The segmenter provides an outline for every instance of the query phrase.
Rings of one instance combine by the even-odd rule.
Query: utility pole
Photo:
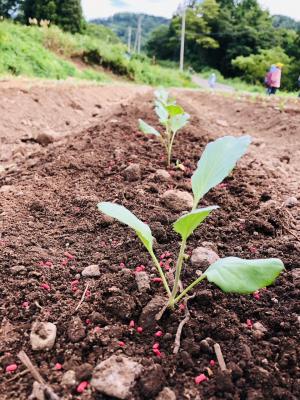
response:
[[[138,18],[138,23],[136,32],[134,48],[134,52],[137,52],[139,55],[141,50],[141,45],[142,27],[142,17],[141,14]]]
[[[183,71],[184,67],[184,61],[185,43],[185,37],[186,19],[186,11],[185,2],[183,5],[182,21],[181,38],[180,58],[180,71]]]
[[[128,53],[132,52],[131,51],[131,42],[132,32],[132,28],[130,25],[128,28]]]
[[[137,37],[137,53],[140,54],[141,50],[141,45],[142,29],[142,16],[140,15],[138,19]]]

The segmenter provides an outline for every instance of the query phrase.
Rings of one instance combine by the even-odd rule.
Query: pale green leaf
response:
[[[163,104],[168,104],[169,93],[163,88],[158,88],[154,93],[156,99]]]
[[[189,213],[184,215],[177,220],[173,225],[174,230],[181,235],[182,239],[182,240],[186,240],[193,232],[207,217],[212,211],[220,207],[216,206],[211,206],[209,207],[203,208],[195,210]]]
[[[169,116],[168,112],[164,106],[164,105],[158,102],[156,105],[155,110],[156,113],[158,117],[161,124],[166,125],[168,121]]]
[[[109,216],[116,219],[132,228],[136,233],[149,252],[153,251],[152,250],[153,244],[153,238],[150,227],[139,219],[125,207],[114,203],[108,202],[100,202],[97,206],[100,211]]]
[[[143,133],[148,134],[152,134],[158,136],[160,136],[160,133],[154,128],[141,119],[139,119],[139,128]]]
[[[208,281],[213,282],[225,292],[239,293],[242,294],[252,293],[257,290],[272,284],[278,276],[284,269],[284,265],[280,259],[268,259],[246,260],[234,257],[229,257],[227,258],[221,259],[211,265],[205,272]]]
[[[251,136],[245,136],[237,137],[229,136],[225,136],[214,141],[207,145],[198,163],[197,168],[192,177],[192,189],[194,194],[195,204],[198,204],[199,200],[212,188],[224,180],[224,178],[229,175],[239,159],[244,155],[251,141]]]
[[[177,132],[177,131],[184,127],[188,122],[190,117],[190,115],[185,113],[184,114],[176,115],[170,118],[169,125],[171,130],[175,135]]]

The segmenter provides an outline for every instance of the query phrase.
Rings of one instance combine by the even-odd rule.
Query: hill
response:
[[[296,30],[296,31],[300,30],[300,21],[297,21],[290,17],[282,15],[274,15],[273,17],[272,15],[273,25],[274,27],[278,28],[282,28]]]
[[[180,72],[176,69],[166,68],[151,64],[151,60],[144,56],[132,56],[130,59],[126,53],[126,48],[115,35],[106,27],[89,24],[84,34],[76,34],[66,33],[56,26],[44,27],[21,25],[8,20],[0,21],[0,76],[7,75],[24,76],[57,79],[65,79],[69,77],[100,81],[106,81],[111,80],[118,76],[131,81],[148,84],[155,86],[192,86],[190,76]]]
[[[128,13],[124,12],[115,14],[111,17],[103,19],[96,19],[90,22],[97,24],[101,24],[109,28],[116,33],[119,38],[125,43],[127,43],[128,37],[128,27],[131,27],[133,33],[132,40],[133,44],[137,28],[138,20],[139,16],[142,16],[142,45],[145,45],[152,31],[156,28],[161,25],[168,25],[170,21],[164,17],[160,17],[144,14]]]

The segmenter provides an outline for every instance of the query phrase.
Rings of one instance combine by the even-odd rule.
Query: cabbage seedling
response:
[[[186,113],[182,107],[176,104],[176,101],[170,98],[168,93],[163,89],[155,91],[155,111],[158,117],[159,121],[165,129],[162,133],[161,133],[141,119],[139,119],[139,128],[143,133],[157,136],[160,140],[166,151],[167,162],[167,166],[170,167],[171,161],[172,151],[174,140],[178,131],[182,128],[188,123],[190,116]]]
[[[203,208],[198,208],[199,202],[208,191],[220,183],[233,169],[239,159],[246,151],[251,141],[249,136],[236,137],[226,136],[208,144],[205,149],[199,161],[196,169],[192,177],[192,188],[194,199],[193,209],[179,218],[173,225],[173,229],[181,236],[181,244],[176,265],[174,284],[171,289],[157,258],[154,253],[153,246],[154,239],[149,226],[141,221],[125,207],[113,203],[103,202],[98,204],[98,209],[105,214],[116,219],[132,228],[140,239],[148,251],[159,273],[168,297],[168,305],[171,309],[179,302],[197,285],[205,279],[215,284],[225,292],[245,294],[252,293],[259,289],[272,284],[285,267],[280,259],[266,259],[246,260],[234,257],[228,257],[221,259],[209,266],[207,270],[203,272],[201,276],[180,292],[180,283],[181,273],[185,257],[184,256],[187,240],[197,227],[213,212],[219,208],[215,205]]]

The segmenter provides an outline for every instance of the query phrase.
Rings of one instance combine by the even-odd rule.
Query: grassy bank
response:
[[[53,26],[49,28],[35,27],[30,27],[3,20],[0,24],[0,75],[9,75],[33,77],[56,79],[65,79],[70,77],[93,80],[104,82],[111,80],[111,76],[104,72],[108,71],[132,81],[145,84],[184,87],[191,87],[192,85],[189,75],[170,68],[165,68],[151,64],[150,60],[146,57],[129,57],[126,53],[126,47],[115,37],[104,32],[101,27],[89,26],[84,34],[72,34],[64,32],[57,27]],[[83,61],[83,68],[79,68],[72,62],[75,58]]]

